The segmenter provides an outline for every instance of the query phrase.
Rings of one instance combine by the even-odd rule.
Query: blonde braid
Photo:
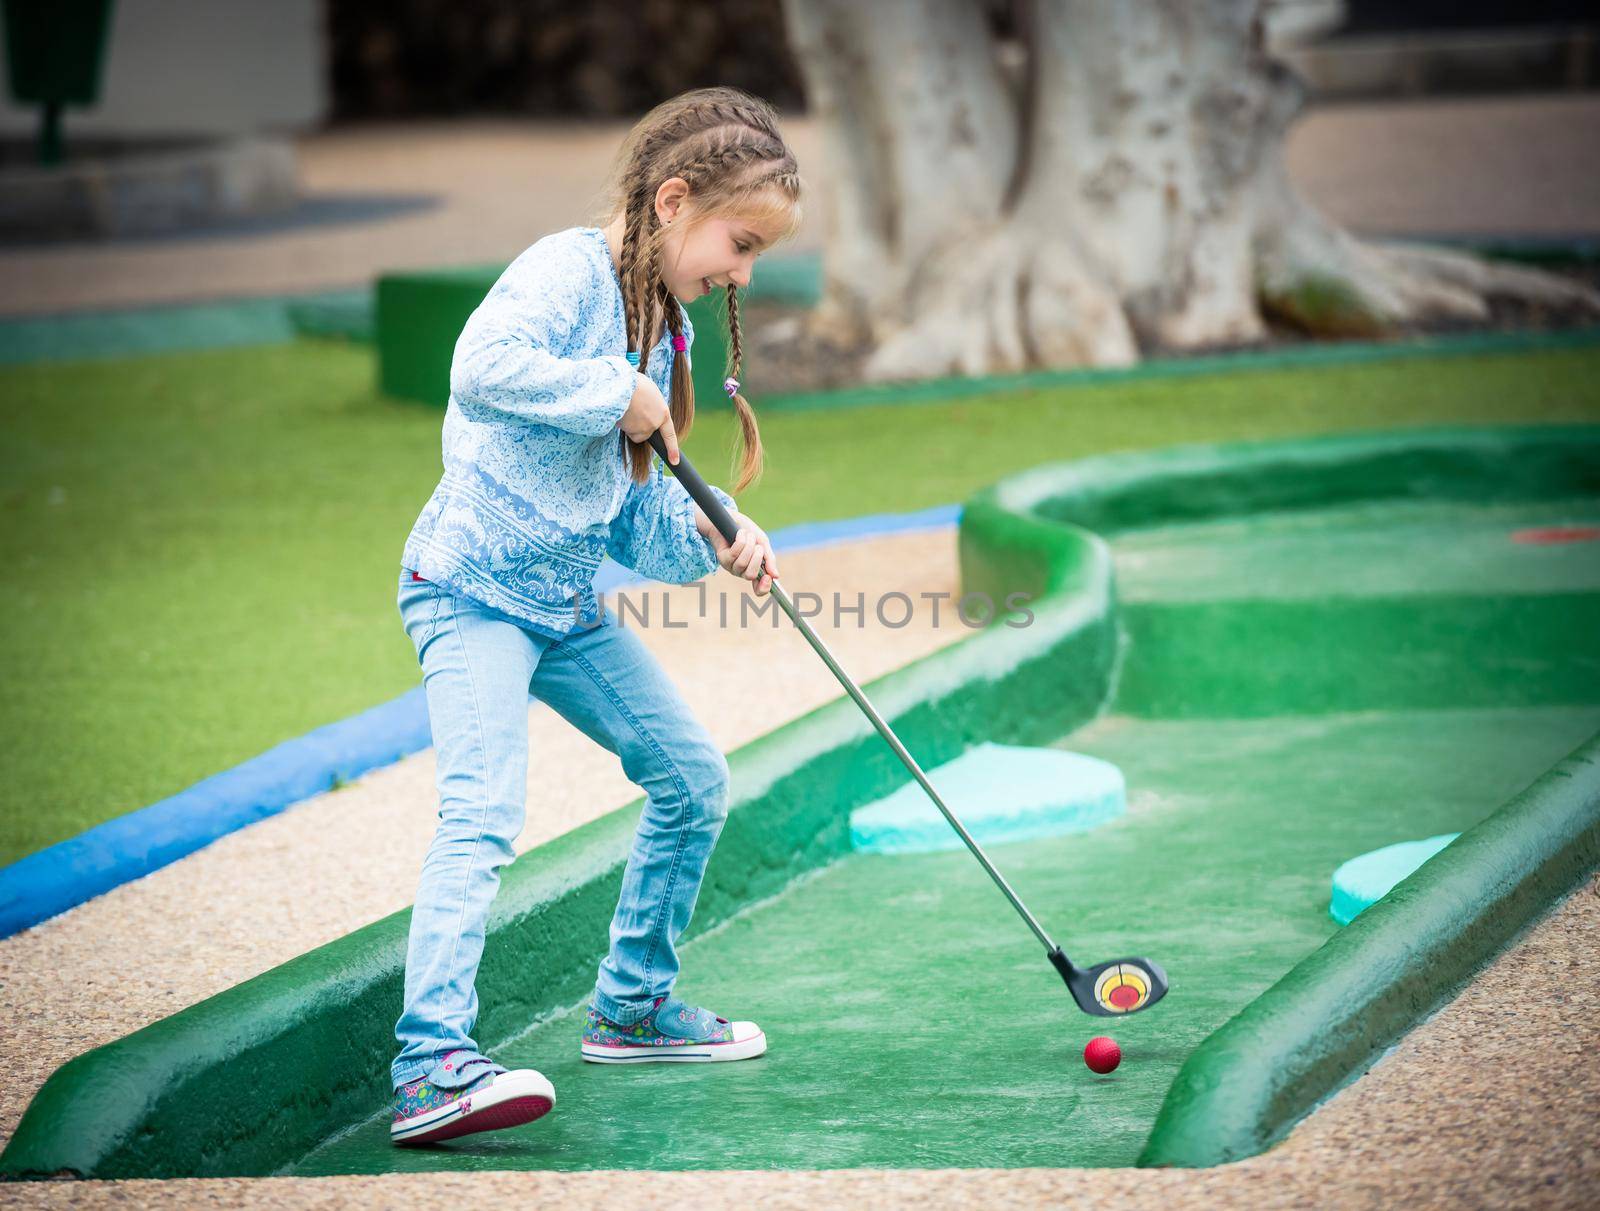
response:
[[[742,373],[742,334],[738,314],[738,289],[731,281],[726,288],[729,328],[729,349],[728,376],[736,385],[730,396],[741,429],[741,447],[744,453],[742,464],[738,469],[734,493],[741,492],[761,475],[764,464],[764,452],[754,411],[737,385]]]
[[[631,130],[617,159],[608,191],[612,199],[608,222],[621,215],[623,229],[619,258],[627,340],[639,350],[639,372],[647,372],[657,321],[663,321],[674,337],[682,336],[687,320],[680,303],[666,287],[660,265],[664,228],[656,217],[653,204],[660,182],[677,176],[687,184],[693,204],[689,227],[712,216],[740,214],[747,201],[776,188],[787,208],[787,238],[799,225],[801,184],[795,160],[778,131],[774,112],[768,103],[733,88],[709,88],[690,91],[657,106]],[[763,457],[754,411],[737,390],[732,396],[744,451],[736,491],[748,486],[761,472]],[[695,399],[686,357],[673,357],[670,411],[679,438],[686,436],[692,423]],[[634,481],[645,482],[650,474],[652,448],[646,443],[631,443],[624,434],[621,441]],[[742,367],[742,343],[735,286],[728,287],[731,366],[736,376]]]

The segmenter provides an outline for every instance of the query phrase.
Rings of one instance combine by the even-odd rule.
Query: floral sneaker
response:
[[[647,1061],[717,1061],[753,1058],[766,1052],[766,1036],[754,1022],[730,1021],[668,995],[657,998],[651,1010],[639,1022],[625,1026],[612,1022],[590,1004],[582,1040],[582,1059],[599,1063],[629,1063]]]
[[[463,1049],[449,1052],[440,1064],[423,1078],[397,1088],[390,1140],[397,1144],[431,1143],[470,1133],[519,1125],[539,1119],[554,1107],[554,1088],[543,1075],[532,1069],[509,1071],[483,1056]]]

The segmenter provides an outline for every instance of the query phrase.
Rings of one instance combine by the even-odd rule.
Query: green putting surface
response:
[[[495,1054],[507,1067],[536,1067],[555,1083],[558,1107],[535,1126],[404,1151],[389,1145],[384,1107],[284,1171],[303,1175],[480,1168],[598,1169],[1115,1166],[1133,1164],[1179,1067],[1204,1039],[1339,929],[1328,916],[1329,872],[1349,856],[1402,840],[1471,828],[1600,728],[1600,704],[1551,692],[1546,701],[1452,709],[1387,706],[1315,714],[1218,701],[1204,717],[1166,718],[1132,697],[1056,744],[1115,764],[1127,778],[1128,814],[1085,834],[992,846],[991,858],[1044,925],[1079,963],[1144,954],[1165,966],[1173,991],[1158,1007],[1126,1020],[1082,1016],[1029,931],[969,854],[849,855],[684,944],[679,994],[726,1016],[757,1020],[770,1038],[765,1057],[726,1064],[597,1067],[580,1061],[581,1006],[542,1022]],[[1592,500],[1521,505],[1378,502],[1131,532],[1112,539],[1123,597],[1196,604],[1164,615],[1168,630],[1210,625],[1231,600],[1269,596],[1325,602],[1354,594],[1425,598],[1445,592],[1494,598],[1594,588],[1597,542],[1523,543],[1511,536],[1526,529],[1579,524],[1600,514]],[[1111,1077],[1093,1076],[1080,1058],[1085,1042],[1102,1033],[1118,1039],[1125,1059]],[[1239,666],[1277,657],[1242,639],[1228,656]],[[1429,691],[1451,706],[1450,680],[1465,678],[1466,656]],[[1354,629],[1338,640],[1383,650],[1383,633]],[[1137,641],[1125,656],[1133,685],[1141,657]]]
[[[1396,828],[1440,832],[1468,828],[1600,726],[1600,708],[1407,712],[1239,721],[1152,721],[1109,715],[1061,743],[1116,763],[1130,777],[1130,815],[1090,834],[993,847],[990,857],[1060,943],[1085,963],[1141,952],[1165,965],[1173,991],[1152,1011],[1121,1021],[1082,1016],[1028,930],[969,854],[852,855],[685,945],[678,993],[724,1015],[756,1019],[770,1037],[767,1055],[745,1062],[617,1067],[584,1064],[578,1055],[581,1010],[547,1021],[496,1055],[508,1067],[536,1067],[555,1083],[557,1109],[536,1125],[415,1150],[392,1147],[382,1115],[327,1144],[288,1171],[299,1175],[501,1168],[592,1169],[1131,1166],[1178,1068],[1197,1044],[1339,928],[1327,917],[1328,871],[1348,854],[1392,841]],[[1117,1038],[1125,1058],[1114,1075],[1097,1078],[1082,1063],[1083,1044],[1100,1033]]]
[[[1554,593],[1600,590],[1600,538],[1541,536],[1528,532],[1559,527],[1600,530],[1600,499],[1588,497],[1567,501],[1477,503],[1445,500],[1363,501],[1343,506],[1279,512],[1123,532],[1114,539],[1119,591],[1129,601],[1179,601],[1239,597],[1308,597],[1459,592]]]

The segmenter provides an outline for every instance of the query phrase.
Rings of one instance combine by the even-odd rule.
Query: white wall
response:
[[[227,133],[303,130],[320,126],[328,106],[323,0],[113,0],[111,27],[104,54],[99,105],[92,108],[67,108],[64,121],[69,140],[72,134]],[[8,84],[0,94],[0,132],[34,132],[38,122],[38,108],[12,103]],[[5,39],[0,22],[0,47]]]

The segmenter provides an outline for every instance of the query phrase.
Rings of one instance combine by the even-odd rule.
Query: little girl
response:
[[[800,220],[800,180],[769,105],[736,89],[691,90],[653,109],[630,132],[615,163],[604,225],[568,229],[543,237],[511,264],[467,322],[455,348],[443,434],[443,475],[403,547],[398,606],[422,668],[436,756],[440,823],[425,859],[410,923],[391,1136],[396,1143],[421,1143],[536,1120],[555,1103],[551,1082],[533,1069],[508,1071],[479,1052],[471,1036],[486,915],[524,822],[530,693],[615,754],[646,796],[581,1041],[583,1059],[599,1062],[744,1059],[764,1053],[766,1037],[754,1023],[727,1019],[673,997],[678,939],[689,923],[709,857],[727,816],[728,764],[643,642],[597,602],[591,580],[605,554],[651,579],[688,584],[720,566],[767,594],[779,568],[766,535],[718,488],[740,531],[730,545],[654,458],[647,439],[659,429],[674,464],[695,410],[687,356],[694,332],[682,304],[718,288],[726,290],[732,373],[740,372],[739,287],[748,286],[757,254],[793,233]],[[758,476],[763,456],[754,416],[732,376],[725,383],[741,425],[740,492]]]

